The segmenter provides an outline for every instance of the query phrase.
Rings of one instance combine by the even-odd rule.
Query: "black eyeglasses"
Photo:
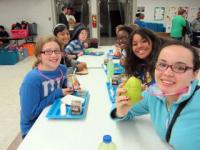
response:
[[[157,62],[156,65],[156,69],[162,71],[164,71],[168,69],[169,66],[173,72],[178,73],[183,73],[187,71],[188,70],[193,69],[193,67],[190,67],[188,66],[184,63],[178,62],[174,64],[170,65],[166,64],[168,63],[162,62]]]
[[[41,53],[47,55],[52,55],[54,52],[56,55],[61,54],[61,51],[59,50],[44,50],[39,53]]]

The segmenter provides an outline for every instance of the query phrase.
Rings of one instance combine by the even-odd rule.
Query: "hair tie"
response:
[[[55,30],[58,26],[63,26],[67,28],[65,24],[59,23],[55,25],[53,29],[53,34]]]

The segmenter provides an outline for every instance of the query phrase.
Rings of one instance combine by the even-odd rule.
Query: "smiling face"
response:
[[[60,43],[64,46],[68,43],[70,39],[70,35],[68,30],[66,29],[65,28],[62,32],[58,32],[56,36]]]
[[[145,59],[149,56],[152,51],[152,43],[151,41],[144,38],[142,38],[142,36],[138,34],[134,34],[136,35],[133,35],[132,42],[132,50],[135,55],[141,59]]]
[[[60,63],[61,59],[61,53],[57,54],[56,55],[54,51],[51,55],[45,54],[47,53],[42,53],[38,56],[42,63],[41,63],[43,71],[44,70],[49,71],[56,70]],[[59,50],[60,52],[60,48],[58,44],[59,43],[54,42],[56,41],[50,41],[52,42],[47,42],[47,43],[43,45],[42,50],[43,52],[48,51],[52,51]]]
[[[128,45],[128,38],[129,36],[127,32],[123,30],[120,30],[117,35],[117,40],[119,45],[121,49],[127,49]]]
[[[84,42],[88,37],[88,31],[84,29],[82,30],[81,31],[78,37],[81,42]]]
[[[187,69],[185,72],[181,73],[177,73],[173,71],[171,67],[166,68],[168,69],[162,71],[158,69],[155,70],[155,79],[158,86],[161,90],[162,92],[167,93],[175,92],[179,90],[189,86],[192,80],[194,80],[197,74],[197,72],[194,72],[193,69]],[[178,45],[170,45],[172,46],[168,46],[162,49],[159,55],[158,60],[157,62],[161,62],[168,65],[180,64],[184,64],[189,67],[193,67],[193,56],[191,52],[186,48],[182,46]]]

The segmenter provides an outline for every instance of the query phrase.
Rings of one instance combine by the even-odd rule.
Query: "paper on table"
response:
[[[84,98],[72,95],[67,95],[65,96],[61,99],[62,103],[69,105],[71,105],[71,102],[75,100],[76,101],[81,101],[81,103],[84,103],[85,99]]]

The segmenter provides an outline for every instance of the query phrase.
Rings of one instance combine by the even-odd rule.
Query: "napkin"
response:
[[[79,102],[84,103],[85,99],[84,98],[72,95],[68,95],[64,96],[62,99],[61,97],[61,102],[68,105],[71,105],[71,102],[75,100],[76,101],[81,101]]]

